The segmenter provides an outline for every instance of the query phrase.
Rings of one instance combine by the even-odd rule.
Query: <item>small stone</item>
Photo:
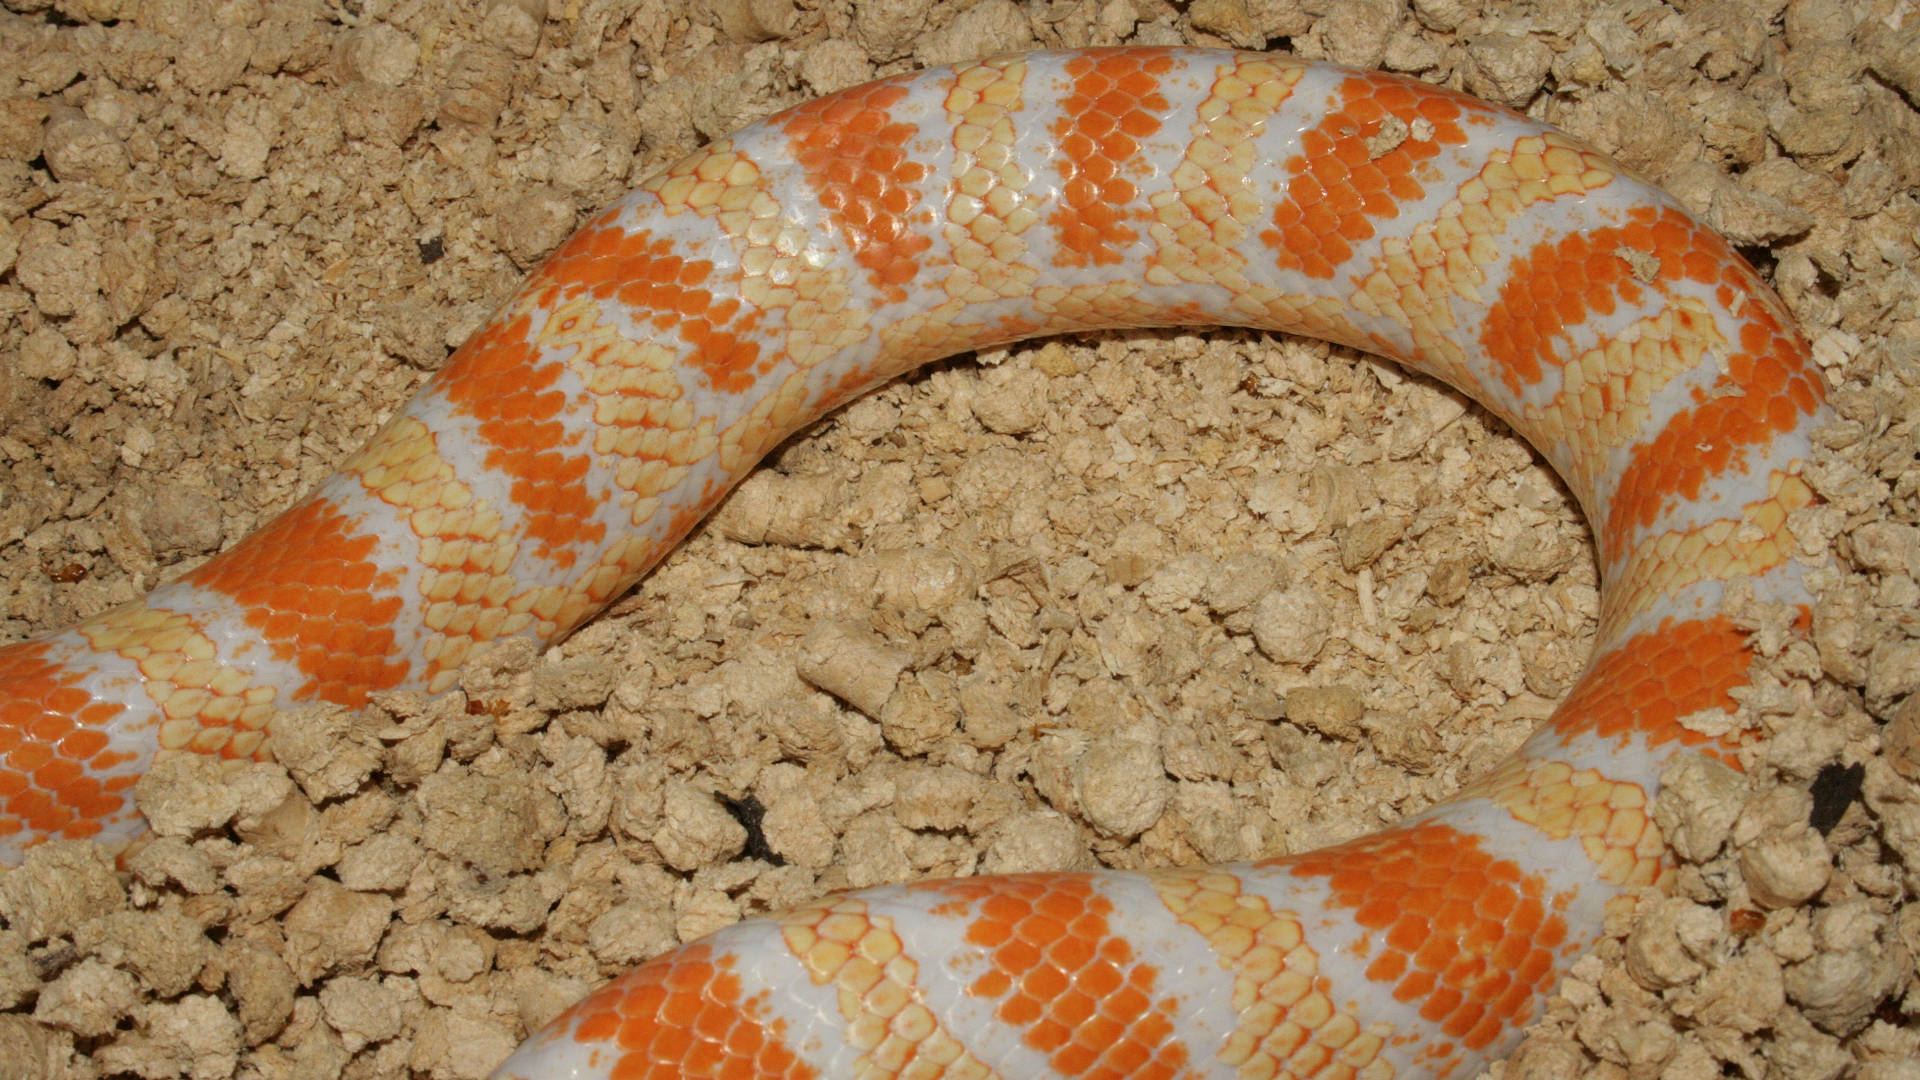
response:
[[[576,212],[571,198],[551,187],[541,185],[506,203],[495,221],[496,237],[515,263],[524,269],[532,267],[556,248],[575,230]]]
[[[1740,775],[1725,765],[1701,754],[1680,755],[1663,770],[1654,810],[1655,822],[1669,846],[1685,861],[1698,864],[1714,859],[1725,845],[1744,800],[1744,782]]]
[[[1764,908],[1773,909],[1794,906],[1816,895],[1824,888],[1832,873],[1832,855],[1821,835],[1809,825],[1801,824],[1782,831],[1769,831],[1741,850],[1740,865],[1754,903]]]
[[[542,27],[546,14],[546,4],[541,0],[531,3],[522,3],[507,0],[490,6],[482,21],[480,35],[483,40],[497,44],[521,60],[533,57],[539,45]]]
[[[482,1016],[471,1016],[452,1008],[433,1008],[419,1025],[407,1063],[416,1073],[446,1080],[481,1080],[513,1052],[518,1042],[511,1028]]]
[[[1196,0],[1188,9],[1189,20],[1195,29],[1223,38],[1238,48],[1259,49],[1266,45],[1266,38],[1255,21],[1245,0]]]
[[[669,781],[665,789],[662,826],[651,838],[667,865],[677,870],[688,872],[739,853],[747,842],[746,830],[711,793],[682,780]]]
[[[348,1048],[355,1051],[366,1045],[392,1038],[400,1033],[402,1020],[401,1008],[406,996],[376,979],[361,977],[337,977],[327,981],[321,988],[318,997],[325,1021],[342,1035]]]
[[[993,874],[1044,872],[1091,869],[1095,864],[1079,826],[1062,814],[1049,810],[1035,810],[1014,814],[999,824],[982,860],[981,872]]]
[[[138,1000],[137,986],[133,976],[97,959],[89,958],[69,968],[41,989],[32,1014],[36,1021],[87,1038],[102,1036],[114,1030],[121,1019],[130,1013]]]
[[[1399,0],[1335,0],[1312,31],[1321,44],[1325,59],[1359,68],[1378,68],[1383,60],[1387,43],[1405,16]]]
[[[1322,687],[1303,687],[1290,691],[1286,696],[1286,719],[1299,727],[1333,739],[1353,741],[1359,738],[1365,709],[1358,691],[1348,686],[1337,685]]]
[[[1361,519],[1339,531],[1337,541],[1342,567],[1351,573],[1371,565],[1403,537],[1407,523],[1396,515],[1382,514]]]
[[[1799,1005],[1803,1014],[1824,1030],[1837,1035],[1850,1035],[1864,1027],[1881,1005],[1908,978],[1903,968],[1911,966],[1904,949],[1897,946],[1890,950],[1867,948],[1819,953],[1786,969],[1785,986],[1789,999]]]
[[[901,675],[912,661],[910,655],[885,643],[878,635],[862,626],[842,621],[826,621],[818,624],[799,645],[797,672],[808,683],[831,694],[873,719],[881,718]]]
[[[1704,950],[1710,950],[1723,932],[1722,919],[1713,910],[1680,897],[1662,897],[1643,909],[1626,941],[1625,960],[1628,972],[1641,987],[1655,992],[1690,982],[1702,974],[1706,968],[1695,958]]]
[[[678,944],[671,910],[651,900],[637,899],[615,906],[594,919],[588,930],[587,945],[597,961],[608,967],[629,967],[660,955]]]
[[[1039,428],[1046,415],[1048,379],[1041,372],[1030,370],[1015,370],[1007,373],[997,384],[985,387],[972,398],[972,411],[983,427],[997,434],[1014,435],[1027,434]]]
[[[585,657],[536,666],[532,673],[533,700],[536,707],[549,713],[573,710],[594,709],[606,703],[620,674],[619,668],[612,662],[602,657]]]
[[[900,823],[909,829],[950,831],[962,829],[966,824],[970,813],[983,794],[984,780],[955,766],[928,767],[908,770],[896,785],[897,792],[893,810]]]
[[[1077,760],[1073,768],[1074,789],[1084,818],[1098,831],[1107,836],[1125,838],[1139,835],[1158,821],[1172,793],[1172,783],[1166,776],[1158,746],[1117,736],[1097,741]]]
[[[248,28],[211,23],[193,28],[175,61],[175,70],[183,87],[199,95],[211,95],[232,89],[244,76],[254,50],[254,35]]]
[[[131,159],[121,140],[105,125],[89,118],[76,110],[64,109],[55,112],[45,127],[44,155],[49,169],[60,181],[82,181],[106,187],[116,187],[131,169]]]
[[[438,114],[443,122],[480,129],[490,129],[505,108],[511,92],[513,71],[517,63],[511,53],[494,45],[474,43],[462,46],[449,65],[439,104]]]
[[[28,850],[20,865],[0,877],[0,912],[10,929],[32,942],[73,934],[84,921],[120,910],[127,902],[126,893],[115,877],[112,862],[98,846],[89,842],[54,840]]]
[[[75,933],[75,946],[137,976],[145,989],[156,995],[169,998],[186,992],[218,953],[199,924],[176,911],[162,910],[152,912],[124,910],[88,921]]]
[[[794,33],[797,11],[791,0],[714,0],[711,9],[719,16],[723,32],[732,40],[753,43],[787,38]]]
[[[1319,656],[1333,630],[1331,611],[1315,590],[1301,583],[1283,591],[1273,591],[1261,598],[1254,610],[1252,624],[1255,641],[1261,652],[1277,663],[1309,664]]]
[[[230,940],[226,950],[227,987],[237,1005],[237,1015],[249,1044],[257,1045],[279,1034],[292,1014],[298,983],[291,969],[278,954],[251,942]]]
[[[422,810],[421,840],[429,849],[497,876],[535,869],[540,865],[546,851],[541,819],[547,816],[537,804],[535,790],[524,778],[489,777],[450,766],[421,782],[414,797]]]
[[[906,757],[921,756],[931,752],[960,729],[962,721],[961,704],[952,687],[950,677],[938,672],[923,672],[899,683],[897,691],[886,700],[879,717],[882,733],[889,745]]]
[[[397,87],[407,82],[416,71],[421,49],[413,38],[389,23],[377,22],[341,35],[335,48],[334,62],[348,78]]]
[[[40,156],[44,153],[45,122],[50,112],[48,104],[37,98],[16,94],[0,96],[0,161],[26,162]]]
[[[1462,69],[1467,90],[1482,98],[1517,109],[1524,108],[1540,91],[1553,61],[1553,52],[1547,45],[1533,37],[1494,31],[1472,39],[1467,46],[1467,62]]]
[[[324,974],[361,965],[371,961],[391,917],[393,902],[385,895],[354,892],[323,878],[314,878],[303,896],[285,916],[286,960],[302,983],[309,983]]]
[[[78,352],[56,328],[43,324],[28,334],[20,345],[15,370],[24,377],[54,382],[62,381],[73,374],[77,366]]]

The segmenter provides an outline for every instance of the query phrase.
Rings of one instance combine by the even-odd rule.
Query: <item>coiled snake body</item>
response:
[[[475,646],[513,634],[554,641],[631,586],[771,447],[821,413],[926,360],[1035,335],[1114,327],[1227,324],[1312,334],[1390,357],[1460,387],[1520,431],[1563,476],[1591,518],[1605,587],[1595,657],[1557,713],[1513,758],[1448,804],[1337,848],[1231,867],[966,879],[866,890],[730,929],[644,965],[578,1004],[501,1067],[504,1076],[922,1077],[1455,1076],[1508,1049],[1623,890],[1659,880],[1665,856],[1650,804],[1662,763],[1685,745],[1724,751],[1680,718],[1733,708],[1753,655],[1723,608],[1729,589],[1804,611],[1809,602],[1785,522],[1814,498],[1799,474],[1823,411],[1821,383],[1780,302],[1732,250],[1656,190],[1561,133],[1466,97],[1404,79],[1259,54],[1137,47],[1004,58],[887,79],[805,104],[703,148],[596,217],[554,254],[406,408],[316,492],[248,540],[139,602],[0,653],[0,821],[11,856],[47,836],[127,838],[139,830],[128,789],[161,748],[255,757],[279,710],[312,700],[356,705],[383,688],[445,689]]]

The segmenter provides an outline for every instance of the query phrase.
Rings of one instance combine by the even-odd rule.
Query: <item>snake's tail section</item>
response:
[[[339,475],[256,537],[137,604],[0,655],[0,798],[14,842],[132,824],[124,790],[157,748],[258,755],[278,709],[312,699],[353,704],[388,686],[443,690],[475,645],[514,634],[550,642],[629,587],[768,450],[812,418],[918,363],[975,347],[1070,330],[1221,323],[1311,334],[1382,354],[1453,383],[1513,425],[1564,477],[1593,520],[1605,586],[1596,656],[1567,701],[1518,756],[1447,804],[1369,838],[1258,864],[1152,874],[1045,875],[883,888],[733,929],[647,965],[584,1001],[505,1065],[502,1076],[1172,1077],[1201,1072],[1245,1078],[1459,1076],[1510,1046],[1624,889],[1660,880],[1663,850],[1648,807],[1661,764],[1683,746],[1728,752],[1681,721],[1733,707],[1753,656],[1724,610],[1730,586],[1769,604],[1808,604],[1786,520],[1814,498],[1801,477],[1822,385],[1781,304],[1734,251],[1657,191],[1563,134],[1472,99],[1410,80],[1257,54],[1137,47],[1004,58],[888,79],[803,105],[703,148],[587,223]]]

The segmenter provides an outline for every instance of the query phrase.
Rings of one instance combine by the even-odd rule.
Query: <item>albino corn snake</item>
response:
[[[1238,870],[927,884],[829,902],[776,923],[750,924],[656,962],[583,1005],[507,1067],[545,1076],[541,1055],[633,1075],[652,1067],[719,1074],[986,1071],[1169,1075],[1206,1065],[1247,1075],[1450,1075],[1502,1050],[1596,930],[1607,898],[1659,875],[1661,852],[1645,808],[1661,762],[1695,737],[1677,718],[1730,704],[1750,659],[1743,634],[1718,612],[1727,583],[1748,582],[1766,601],[1806,605],[1784,521],[1812,498],[1797,472],[1822,411],[1820,382],[1778,301],[1726,245],[1619,167],[1536,124],[1417,83],[1250,54],[1138,49],[1041,55],[924,72],[823,98],[707,147],[587,225],[341,474],[262,533],[137,605],[0,654],[7,820],[17,840],[137,829],[125,792],[157,745],[253,756],[278,705],[315,699],[355,705],[374,689],[444,686],[475,644],[513,633],[551,640],[589,617],[648,568],[767,450],[808,419],[917,363],[986,344],[1079,328],[1231,323],[1310,333],[1390,356],[1459,385],[1531,439],[1592,515],[1607,587],[1594,663],[1553,722],[1511,763],[1445,808],[1344,847]],[[666,1027],[646,1032],[613,1002],[654,1009]]]

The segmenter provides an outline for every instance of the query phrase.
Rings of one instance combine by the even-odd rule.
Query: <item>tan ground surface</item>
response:
[[[225,777],[175,768],[142,792],[161,835],[118,880],[84,850],[51,849],[0,885],[0,1077],[475,1077],[588,986],[674,943],[826,890],[942,873],[1235,859],[1319,846],[1424,807],[1514,746],[1579,671],[1592,627],[1595,579],[1579,512],[1526,447],[1448,390],[1337,349],[1223,331],[1053,341],[937,366],[848,408],[782,449],[725,511],[609,616],[543,657],[500,655],[469,673],[466,699],[303,718],[277,765]],[[1920,287],[1920,17],[1906,0],[1583,0],[1537,5],[1381,0],[1007,3],[590,0],[493,4],[0,0],[0,637],[22,638],[135,596],[236,540],[316,482],[400,403],[575,222],[698,142],[818,93],[915,66],[1038,46],[1185,41],[1272,48],[1415,73],[1515,105],[1569,128],[1665,183],[1757,259],[1800,317],[1838,389],[1816,533],[1838,536],[1816,640],[1778,663],[1803,716],[1753,760],[1751,784],[1685,784],[1667,809],[1714,844],[1632,935],[1583,965],[1508,1077],[1919,1077],[1920,825]],[[1813,776],[1862,763],[1866,789],[1825,838],[1806,827]],[[744,833],[707,793],[758,797],[784,868],[737,857]],[[1295,631],[1325,618],[1324,647]]]

